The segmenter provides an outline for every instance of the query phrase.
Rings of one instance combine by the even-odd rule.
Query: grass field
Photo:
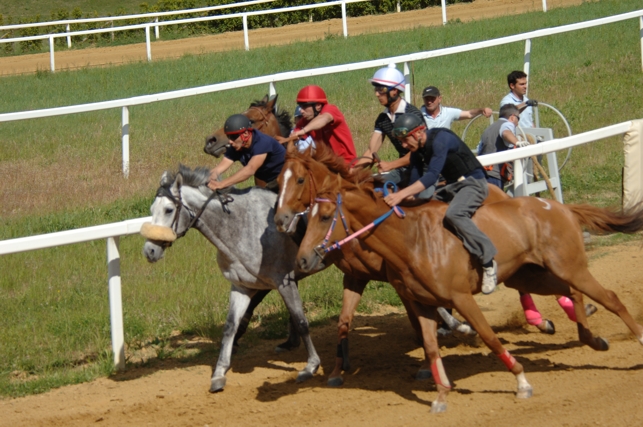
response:
[[[231,114],[240,111],[267,92],[267,87],[254,87],[131,108],[131,175],[126,181],[120,174],[120,110],[115,110],[1,124],[0,157],[1,184],[0,239],[32,235],[146,216],[163,169],[174,169],[179,162],[192,166],[216,164],[214,159],[202,153],[204,136]],[[192,87],[270,73],[371,59],[451,46],[640,9],[640,0],[603,1],[577,7],[435,28],[418,28],[412,31],[325,40],[249,51],[223,53],[115,67],[2,78],[1,113],[94,102]],[[94,378],[112,372],[106,280],[105,241],[87,243],[0,257],[0,395],[15,396]],[[141,257],[142,238],[134,236],[121,239],[124,316],[129,363],[138,366],[165,358],[215,357],[217,345],[199,354],[171,345],[173,335],[202,336],[218,341],[227,305],[228,286],[215,265],[215,250],[195,231],[174,245],[162,262],[151,266]],[[529,97],[554,105],[566,115],[575,133],[643,117],[641,58],[638,21],[631,21],[533,40]],[[445,104],[466,108],[497,105],[507,90],[505,76],[510,70],[522,68],[523,43],[413,63],[416,100],[423,86],[434,84],[442,89]],[[566,202],[587,202],[603,206],[620,204],[621,140],[612,138],[574,149],[570,164],[561,171]],[[331,101],[343,109],[355,138],[358,152],[364,151],[379,109],[367,80],[375,69],[279,83],[280,106],[292,112],[298,88],[312,82],[325,88]],[[330,322],[339,313],[341,275],[335,268],[305,280],[300,287],[311,323]],[[259,316],[245,340],[284,336],[286,312],[274,294],[261,306]],[[379,304],[400,304],[388,284],[370,284],[359,310],[375,310]],[[562,125],[554,116],[543,111],[542,122],[561,134]],[[477,128],[466,141],[475,146]],[[455,130],[460,133],[466,123],[459,123]]]

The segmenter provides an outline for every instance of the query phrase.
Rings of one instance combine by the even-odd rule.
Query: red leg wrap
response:
[[[512,370],[512,369],[515,365],[517,363],[514,357],[506,350],[499,356],[499,357],[510,371]]]
[[[524,294],[520,296],[520,301],[523,308],[527,323],[531,325],[536,326],[542,323],[542,318],[541,314],[536,307],[533,299],[530,294]]]
[[[574,322],[577,322],[577,320],[574,309],[573,302],[568,297],[564,296],[563,296],[557,300],[562,309],[564,310],[570,320]]]
[[[450,383],[446,375],[442,362],[441,358],[437,358],[431,365],[431,369],[435,383],[443,386],[450,389],[451,387]]]

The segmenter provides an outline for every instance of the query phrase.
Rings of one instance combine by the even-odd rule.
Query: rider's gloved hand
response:
[[[538,101],[536,100],[531,99],[527,101],[526,102],[526,106],[531,107],[537,107],[538,105]]]
[[[520,140],[514,145],[518,148],[520,148],[525,147],[530,145],[530,142],[528,140],[522,141],[524,140]]]

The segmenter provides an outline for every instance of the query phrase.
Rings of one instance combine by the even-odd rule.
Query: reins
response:
[[[399,218],[405,218],[405,213],[400,207],[396,206],[392,207],[389,211],[382,215],[366,226],[351,234],[348,228],[342,208],[342,200],[341,193],[338,193],[337,197],[335,214],[330,227],[322,243],[314,248],[314,252],[323,259],[325,254],[331,251],[339,248],[346,243],[378,225],[390,216],[394,211]],[[326,247],[334,230],[339,215],[342,220],[347,237],[341,240],[336,242],[330,246]],[[397,191],[397,185],[391,181],[387,181],[382,189],[375,189],[383,192],[385,197],[389,194],[388,188],[390,185],[393,189],[393,192]],[[332,200],[324,198],[314,198],[315,202],[320,203],[326,202],[333,203]]]

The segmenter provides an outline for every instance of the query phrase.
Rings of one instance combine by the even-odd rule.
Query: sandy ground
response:
[[[262,340],[244,344],[233,360],[225,391],[214,395],[208,392],[212,363],[164,361],[142,368],[129,368],[126,372],[89,383],[65,387],[39,395],[0,401],[0,426],[76,426],[99,425],[122,426],[275,426],[279,425],[388,426],[425,425],[434,422],[442,426],[643,426],[638,408],[643,397],[643,348],[617,317],[602,308],[589,320],[595,333],[610,341],[610,351],[598,353],[578,343],[575,326],[568,321],[552,297],[534,297],[541,311],[557,325],[557,333],[551,337],[523,324],[517,293],[501,286],[495,294],[476,298],[503,343],[525,367],[528,379],[534,387],[534,397],[521,401],[514,397],[516,383],[499,360],[475,339],[463,341],[453,337],[441,339],[443,361],[454,388],[449,397],[449,408],[446,414],[430,415],[430,403],[437,396],[433,382],[413,380],[423,356],[403,313],[394,310],[356,318],[351,335],[352,371],[345,375],[345,385],[338,389],[326,387],[326,378],[334,362],[336,331],[334,325],[315,328],[311,331],[323,364],[319,373],[307,383],[295,384],[296,371],[306,365],[303,348],[287,354],[274,354],[275,341]],[[590,270],[604,286],[617,292],[639,323],[643,323],[643,298],[639,295],[643,273],[643,250],[638,243],[590,251]],[[58,53],[56,59],[58,69],[113,64],[144,60],[145,46],[122,47]],[[155,58],[242,47],[243,37],[238,33],[172,42],[155,42],[152,49]],[[383,31],[385,19],[389,29],[441,23],[440,9],[398,14],[394,22],[388,17],[351,18],[348,33]],[[542,8],[542,2],[509,0],[489,1],[477,0],[473,4],[449,6],[448,18],[470,19]],[[258,30],[250,33],[251,46],[277,43],[285,31],[292,31],[293,38],[316,38],[330,31],[341,33],[341,21],[297,25],[277,30]],[[0,73],[22,73],[49,68],[48,54],[0,59]],[[177,343],[218,347],[218,343],[195,343],[188,337],[177,337]],[[577,4],[581,1],[549,1],[549,7]]]
[[[352,371],[346,375],[343,388],[326,387],[326,376],[333,368],[336,337],[335,325],[313,328],[312,335],[322,360],[322,368],[312,380],[302,384],[295,384],[296,371],[306,365],[303,347],[286,355],[272,352],[278,341],[260,340],[251,344],[244,343],[233,361],[225,391],[215,394],[208,393],[211,364],[162,362],[89,383],[61,388],[44,394],[17,399],[0,401],[0,426],[77,426],[98,425],[121,426],[278,426],[282,425],[383,426],[427,425],[434,422],[441,426],[641,426],[640,405],[643,394],[643,348],[618,318],[602,308],[589,320],[594,332],[610,341],[611,349],[606,352],[596,352],[578,343],[575,325],[568,321],[552,297],[534,297],[541,311],[556,324],[557,333],[550,337],[523,323],[517,292],[500,286],[494,295],[476,297],[486,316],[503,343],[525,367],[527,377],[534,388],[534,397],[524,400],[515,399],[516,382],[500,361],[475,339],[463,341],[451,336],[440,340],[444,364],[455,389],[450,393],[448,411],[443,414],[430,414],[430,402],[437,397],[433,380],[416,381],[413,377],[422,360],[422,350],[416,345],[404,313],[394,312],[356,317],[350,337]],[[643,323],[643,300],[641,296],[643,248],[637,243],[590,251],[590,270],[604,286],[616,292],[638,321]]]
[[[55,70],[73,69],[91,66],[106,66],[147,60],[146,44],[135,44],[124,46],[55,52]],[[438,6],[424,10],[404,12],[393,15],[373,16],[350,18],[347,25],[349,35],[408,29],[420,26],[442,25],[442,11]],[[211,36],[171,41],[163,41],[161,28],[161,40],[152,42],[151,53],[153,59],[177,58],[184,55],[226,50],[244,49],[243,32],[234,32]],[[300,24],[280,28],[258,29],[249,32],[249,47],[284,44],[294,41],[323,39],[327,34],[342,35],[342,20],[335,20]],[[542,0],[477,0],[472,3],[460,3],[447,7],[447,20],[458,19],[463,21],[542,10]],[[0,58],[0,75],[27,73],[50,69],[50,54],[46,53]],[[579,5],[583,0],[547,0],[548,11],[556,7]]]

